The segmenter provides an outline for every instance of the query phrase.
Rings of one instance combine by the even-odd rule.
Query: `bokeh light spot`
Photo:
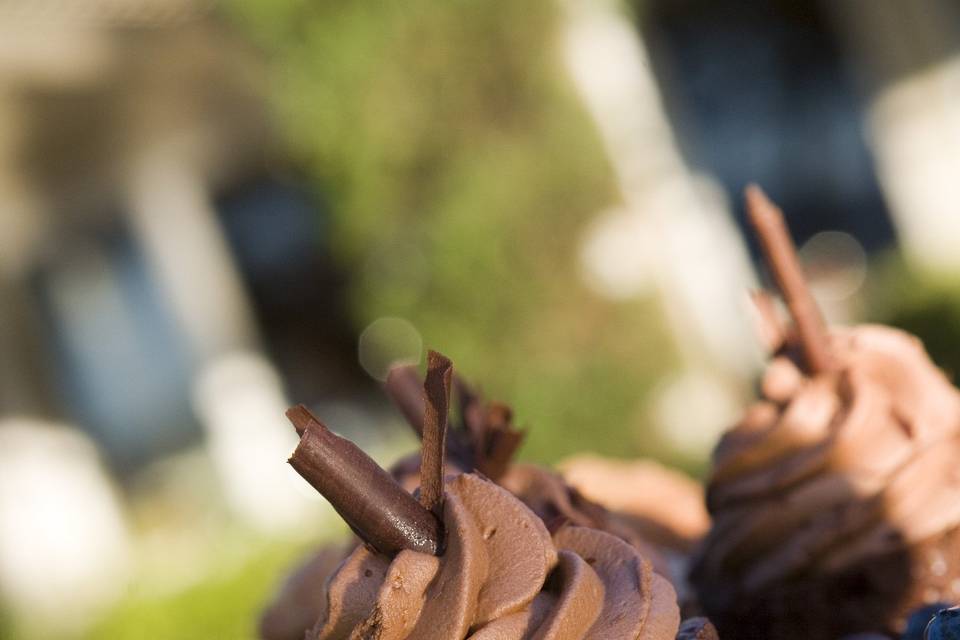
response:
[[[825,301],[842,301],[857,293],[865,282],[867,273],[867,254],[858,240],[848,233],[837,231],[826,231],[815,234],[800,248],[800,256],[817,297]]]
[[[406,319],[395,317],[382,317],[369,324],[360,335],[358,343],[358,356],[360,364],[369,375],[378,380],[384,381],[391,366],[398,364],[419,364],[423,346],[422,338],[418,330]]]

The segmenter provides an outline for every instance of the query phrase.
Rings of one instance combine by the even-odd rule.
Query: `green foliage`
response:
[[[578,277],[578,249],[584,225],[597,211],[617,201],[612,177],[596,135],[562,71],[557,4],[549,0],[470,2],[327,2],[238,0],[227,7],[271,59],[279,116],[290,147],[333,209],[332,242],[338,260],[353,277],[351,308],[358,331],[379,316],[402,316],[415,324],[428,345],[448,353],[462,370],[494,396],[513,402],[521,422],[533,427],[525,455],[546,461],[584,448],[628,456],[642,449],[645,395],[671,356],[656,307],[649,302],[615,304],[595,298]]]
[[[879,322],[899,327],[919,337],[933,360],[955,381],[960,371],[960,278],[943,274],[926,274],[910,269],[898,255],[891,254],[880,260],[868,291],[869,308],[866,316],[874,322]]]
[[[194,640],[226,639],[239,640],[257,638],[256,627],[257,612],[261,610],[290,568],[306,552],[302,547],[274,546],[262,549],[246,562],[214,573],[193,587],[164,596],[132,593],[104,620],[87,635],[90,640],[143,640],[147,639]]]

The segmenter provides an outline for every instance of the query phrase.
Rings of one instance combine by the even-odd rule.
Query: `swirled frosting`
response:
[[[808,574],[828,574],[928,539],[960,525],[960,393],[930,361],[918,339],[889,327],[869,325],[831,331],[830,348],[833,365],[831,372],[807,378],[785,354],[773,358],[761,382],[762,397],[722,439],[714,453],[714,465],[706,499],[715,520],[692,574],[705,600],[715,591],[756,592],[771,584]]]
[[[676,588],[669,564],[659,548],[646,538],[640,528],[597,503],[585,497],[559,474],[537,465],[519,463],[511,465],[499,483],[518,498],[547,524],[548,528],[555,529],[564,523],[568,523],[599,530],[609,533],[629,543],[637,549],[643,557],[651,562],[655,571],[664,576],[670,577]]]
[[[549,530],[566,523],[597,529],[610,533],[632,544],[646,558],[651,561],[656,571],[665,576],[669,575],[675,587],[678,583],[660,550],[647,534],[652,532],[645,522],[636,522],[628,516],[612,512],[596,501],[587,498],[557,473],[537,465],[521,463],[510,464],[496,482],[512,493],[544,521]],[[402,459],[392,467],[392,473],[399,483],[410,492],[419,487],[419,455],[415,454]],[[465,472],[448,460],[445,468],[447,475]],[[622,480],[636,480],[631,477]]]
[[[443,520],[446,532],[446,549],[440,557],[404,550],[392,559],[358,546],[328,581],[326,608],[308,637],[314,640],[361,639],[398,640],[451,640],[570,639],[636,640],[673,639],[680,623],[674,590],[635,548],[612,535],[585,527],[566,524],[551,535],[541,519],[508,491],[475,474],[462,474],[446,478]]]
[[[704,492],[701,484],[679,471],[666,467],[651,459],[620,460],[604,458],[590,454],[581,454],[557,463],[563,479],[589,500],[602,505],[646,539],[660,547],[687,552],[709,531],[710,519],[704,504]]]

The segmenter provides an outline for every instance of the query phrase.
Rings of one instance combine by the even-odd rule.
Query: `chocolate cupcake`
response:
[[[761,397],[716,448],[706,497],[714,523],[698,554],[691,577],[704,608],[725,638],[829,639],[860,632],[900,633],[908,612],[925,603],[960,600],[960,393],[930,361],[919,340],[903,332],[878,325],[826,331],[804,283],[779,211],[755,188],[748,190],[748,208],[776,280],[795,323],[788,329],[767,312],[764,331],[775,354],[761,381]]]
[[[675,549],[646,539],[648,521],[612,513],[567,484],[559,474],[537,465],[514,463],[513,458],[525,434],[514,426],[510,407],[504,403],[486,400],[450,368],[449,361],[432,351],[428,359],[428,378],[423,384],[415,367],[403,366],[394,368],[387,378],[386,391],[416,434],[423,439],[425,426],[439,420],[429,396],[439,396],[436,390],[445,386],[456,396],[449,427],[444,430],[444,474],[455,475],[469,472],[493,481],[512,493],[541,519],[552,533],[567,525],[597,529],[625,541],[638,551],[659,575],[666,576],[679,591],[686,594],[684,568]],[[301,640],[303,620],[318,618],[327,595],[327,583],[337,565],[330,560],[345,558],[344,547],[338,544],[318,551],[291,574],[261,618],[260,633],[265,640]],[[402,458],[390,468],[391,476],[409,493],[421,485],[421,452]],[[303,421],[303,409],[293,413]]]
[[[673,588],[633,546],[606,532],[562,522],[552,533],[540,518],[513,494],[477,473],[458,473],[444,477],[446,418],[450,376],[449,362],[432,353],[426,384],[421,486],[415,498],[351,443],[333,434],[302,406],[288,413],[302,438],[290,461],[294,468],[329,500],[362,541],[328,578],[319,617],[305,635],[309,640],[366,639],[393,640],[484,640],[537,639],[674,640],[681,622]]]
[[[602,531],[565,524],[551,536],[541,520],[512,494],[476,474],[461,474],[447,479],[444,494],[445,549],[441,557],[405,549],[392,558],[362,546],[354,551],[330,579],[327,606],[308,638],[323,640],[341,638],[420,638],[432,640],[532,638],[633,640],[639,638],[673,640],[680,622],[673,589],[633,547]]]
[[[667,556],[673,547],[647,537],[655,529],[662,532],[664,528],[650,527],[650,520],[608,510],[598,501],[587,498],[579,490],[567,483],[561,474],[538,465],[514,462],[514,457],[526,435],[513,424],[513,410],[506,403],[487,400],[460,376],[454,373],[452,377],[452,389],[456,396],[456,409],[447,437],[446,473],[470,472],[479,473],[507,489],[520,499],[552,529],[566,523],[602,530],[630,543],[652,562],[656,570],[669,577],[678,586],[682,577],[671,565]],[[386,383],[387,392],[416,434],[422,437],[424,418],[424,392],[419,375],[413,367],[403,366],[392,369]],[[420,456],[417,452],[393,465],[391,471],[401,484],[411,490],[420,483]]]

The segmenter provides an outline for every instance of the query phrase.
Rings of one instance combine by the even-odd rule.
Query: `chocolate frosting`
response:
[[[602,530],[629,542],[651,563],[656,572],[669,578],[677,592],[687,593],[685,562],[676,562],[670,545],[663,547],[658,539],[651,538],[649,528],[630,517],[608,511],[569,486],[561,476],[547,469],[533,465],[518,463],[509,466],[500,478],[500,484],[513,493],[543,520],[548,529],[555,529],[567,523]],[[326,605],[327,583],[346,553],[339,546],[321,552],[294,573],[261,618],[260,635],[269,640],[302,640],[304,630],[313,625]],[[415,491],[420,483],[420,455],[413,454],[396,462],[391,471],[396,480],[409,492]],[[521,622],[521,618],[535,616],[547,611],[547,598],[544,594],[519,616],[506,618],[483,632],[488,635],[501,627],[520,626],[525,629],[531,621]],[[464,473],[455,460],[447,460],[446,469],[448,476]]]
[[[830,332],[831,371],[807,378],[788,355],[777,355],[770,364],[761,382],[761,397],[722,439],[716,450],[706,500],[715,520],[694,568],[693,579],[705,600],[719,592],[744,594],[758,591],[773,583],[809,574],[830,574],[873,558],[926,540],[960,525],[960,393],[930,361],[919,340],[903,332],[887,327],[869,325]]]
[[[265,640],[302,640],[305,630],[313,626],[321,610],[320,603],[325,603],[327,599],[327,584],[330,577],[350,552],[351,548],[344,545],[332,545],[322,549],[314,554],[284,581],[273,600],[264,611],[259,621],[259,635]]]
[[[509,466],[496,482],[512,493],[545,522],[549,530],[567,523],[598,529],[612,534],[634,545],[642,555],[651,561],[658,572],[664,575],[673,574],[664,555],[648,534],[653,533],[646,522],[638,522],[633,518],[609,511],[599,504],[585,497],[576,489],[570,486],[561,475],[538,465],[515,463]],[[414,454],[401,460],[392,467],[391,472],[403,488],[412,492],[419,486],[419,454]],[[446,474],[456,474],[465,472],[455,462],[447,461]]]
[[[500,484],[516,496],[545,522],[549,528],[555,529],[566,523],[605,531],[631,544],[652,563],[655,570],[662,575],[670,576],[672,572],[668,562],[661,551],[645,537],[643,527],[608,510],[599,504],[588,499],[570,485],[558,474],[537,465],[518,463],[512,465],[500,480]]]
[[[643,538],[660,547],[688,553],[706,534],[710,526],[710,518],[704,504],[704,491],[701,484],[681,472],[666,467],[651,459],[624,460],[605,458],[590,454],[581,454],[558,463],[564,480],[589,500],[600,504],[639,533]]]
[[[514,639],[563,640],[590,639],[603,640],[674,639],[680,622],[674,589],[633,546],[608,533],[576,525],[562,525],[552,536],[541,519],[508,491],[476,474],[461,474],[445,479],[443,522],[446,533],[445,552],[439,557],[405,549],[392,559],[363,547],[357,547],[328,581],[326,608],[308,638],[321,640],[376,638],[380,640],[507,640]]]

